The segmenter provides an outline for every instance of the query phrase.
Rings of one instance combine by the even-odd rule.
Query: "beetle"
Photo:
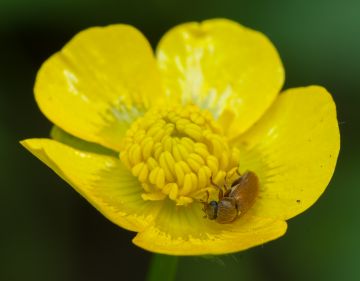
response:
[[[225,186],[226,190],[224,194],[222,188],[218,186],[212,182],[219,190],[219,201],[202,202],[204,205],[203,211],[205,212],[205,217],[211,220],[214,220],[219,223],[222,224],[232,223],[236,219],[244,214],[254,205],[259,189],[259,182],[258,178],[254,172],[248,171],[234,181],[232,183],[229,189]]]

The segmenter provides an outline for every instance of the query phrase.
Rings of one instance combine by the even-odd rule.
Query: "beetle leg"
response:
[[[206,202],[210,201],[209,200],[210,194],[208,190],[206,190],[206,195],[207,195],[205,203]]]
[[[210,180],[211,184],[216,187],[219,191],[219,195],[218,196],[220,201],[223,197],[223,192],[222,188],[215,183],[214,184],[213,180],[211,175]]]
[[[224,185],[226,190],[230,190],[231,188],[234,184],[232,183],[231,182],[229,186],[229,181],[228,177],[229,178],[231,179],[236,173],[239,177],[238,178],[242,177],[241,176],[241,175],[237,167],[232,169],[225,175],[224,183],[225,181],[225,184]]]
[[[224,184],[226,191],[227,192],[230,188],[228,186],[228,174],[226,174],[224,180]]]
[[[230,195],[231,190],[232,189],[227,189],[223,197],[228,197],[229,193]]]

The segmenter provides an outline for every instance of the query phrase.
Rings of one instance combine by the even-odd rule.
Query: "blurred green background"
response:
[[[278,49],[286,69],[287,78],[285,88],[314,84],[324,85],[332,94],[337,104],[342,140],[342,146],[337,168],[331,184],[318,202],[308,211],[290,221],[287,235],[275,241],[234,255],[209,259],[188,257],[180,259],[177,276],[177,280],[288,280],[360,280],[360,203],[359,175],[360,147],[360,0],[335,1],[331,0],[273,1],[264,0],[242,1],[238,0],[206,1],[185,0],[179,1],[162,0],[100,1],[65,0],[61,1],[41,0],[0,0],[0,169],[1,181],[0,280],[72,281],[113,280],[144,280],[151,255],[132,245],[130,241],[133,234],[117,227],[109,222],[57,176],[20,146],[17,141],[29,137],[47,137],[51,125],[40,112],[35,103],[32,92],[35,75],[40,65],[46,58],[59,49],[77,32],[90,26],[121,22],[135,25],[146,35],[154,46],[165,31],[176,24],[187,21],[219,17],[229,18],[267,34]]]

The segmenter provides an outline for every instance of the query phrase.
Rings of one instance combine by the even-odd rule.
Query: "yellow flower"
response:
[[[287,226],[286,221],[309,208],[323,192],[330,180],[335,168],[340,142],[335,105],[330,94],[320,85],[291,89],[279,94],[284,80],[284,70],[279,56],[270,41],[262,34],[225,19],[215,19],[197,23],[184,23],[170,30],[161,40],[154,55],[148,42],[140,32],[131,26],[120,24],[88,29],[79,33],[60,51],[48,59],[39,70],[35,85],[35,98],[42,112],[56,125],[52,132],[52,139],[30,139],[22,141],[23,145],[67,182],[110,220],[121,227],[137,233],[133,241],[138,246],[153,252],[178,255],[220,254],[239,251],[277,238],[284,234]],[[217,200],[218,191],[211,181],[223,186],[226,177],[232,177],[238,169],[241,174],[249,170],[259,177],[259,192],[253,207],[232,223],[221,224],[203,217],[202,202],[209,192],[210,199]]]

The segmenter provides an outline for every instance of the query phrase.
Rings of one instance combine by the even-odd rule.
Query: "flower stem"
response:
[[[150,265],[146,281],[171,281],[175,280],[178,261],[178,257],[177,256],[173,256],[157,254],[153,254],[152,258],[151,259]]]

